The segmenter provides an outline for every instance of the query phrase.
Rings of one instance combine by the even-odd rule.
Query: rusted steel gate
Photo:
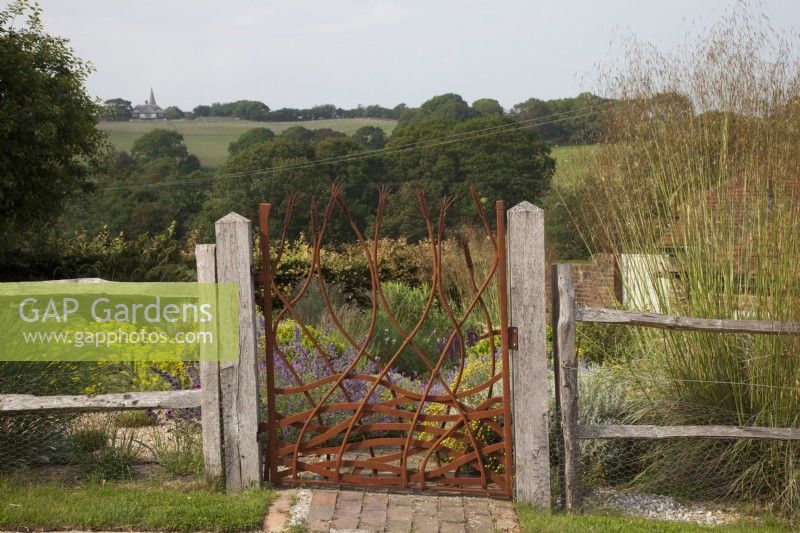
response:
[[[274,484],[307,483],[482,493],[508,497],[512,496],[512,452],[506,271],[505,208],[501,200],[496,203],[496,221],[493,229],[475,192],[471,197],[483,235],[494,253],[487,267],[477,272],[467,239],[457,239],[469,274],[471,295],[461,299],[460,312],[455,309],[443,287],[443,274],[451,265],[443,264],[444,231],[450,199],[443,200],[433,216],[422,193],[418,195],[421,222],[425,225],[429,241],[430,284],[424,308],[413,327],[404,327],[388,303],[381,281],[379,255],[381,225],[389,194],[381,189],[372,234],[368,236],[355,222],[336,185],[323,209],[312,200],[310,232],[311,264],[301,283],[290,293],[276,284],[273,275],[286,247],[288,226],[298,201],[289,200],[281,237],[273,240],[269,234],[270,204],[260,204],[260,242],[264,267],[258,278],[263,289],[266,403],[264,477]],[[338,309],[331,303],[331,290],[323,273],[323,247],[326,231],[334,217],[343,217],[368,265],[371,289],[368,308],[369,324],[365,332],[348,331]],[[297,308],[313,294],[328,315],[330,332],[345,340],[345,350],[329,346],[318,326],[304,323]],[[450,325],[435,352],[422,350],[416,336],[434,308],[446,315]],[[480,382],[464,380],[470,336],[490,345],[482,362],[488,368]],[[375,330],[379,314],[402,341],[389,353],[379,353],[373,348],[376,337],[387,332]],[[413,353],[425,368],[419,377],[404,375],[395,368],[402,353]],[[484,332],[465,332],[466,318],[475,312],[481,316]],[[279,339],[279,329],[289,320],[295,330],[292,347]],[[486,297],[495,289],[499,316],[492,316]]]

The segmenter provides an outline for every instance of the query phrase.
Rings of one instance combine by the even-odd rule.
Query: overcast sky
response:
[[[104,99],[122,97],[140,104],[153,86],[158,103],[190,109],[201,103],[247,99],[261,100],[273,108],[332,103],[342,107],[376,103],[390,107],[402,102],[415,106],[437,93],[458,92],[469,102],[482,97],[497,98],[506,108],[529,97],[550,98],[571,96],[590,88],[595,65],[614,56],[613,37],[627,32],[666,48],[682,40],[688,28],[707,25],[716,18],[729,2],[714,0],[512,0],[501,2],[462,0],[284,0],[280,1],[250,0],[201,1],[177,0],[41,0],[47,31],[69,38],[79,56],[92,62],[97,70],[88,81],[89,92]],[[763,9],[778,28],[800,27],[800,3],[796,0],[764,0]]]

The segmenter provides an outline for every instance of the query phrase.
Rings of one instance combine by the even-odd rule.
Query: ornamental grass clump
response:
[[[606,114],[607,140],[595,154],[592,177],[584,182],[586,200],[581,207],[584,234],[594,249],[629,254],[621,259],[628,307],[692,317],[789,321],[800,319],[800,63],[794,41],[772,29],[769,22],[740,4],[697,40],[666,55],[637,41],[626,42],[628,63],[610,67],[601,79],[608,95],[620,99]],[[632,337],[640,355],[628,364],[630,394],[644,401],[636,417],[641,423],[798,427],[800,419],[800,339],[796,336],[671,332],[634,328]],[[800,443],[781,441],[683,439],[653,445],[639,479],[664,489],[695,496],[759,498],[786,512],[800,511]]]

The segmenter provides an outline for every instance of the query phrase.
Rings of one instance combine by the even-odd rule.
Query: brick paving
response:
[[[313,488],[309,510],[305,522],[309,532],[375,532],[458,533],[520,532],[512,502],[481,497],[427,493],[397,493],[384,490],[342,490]]]

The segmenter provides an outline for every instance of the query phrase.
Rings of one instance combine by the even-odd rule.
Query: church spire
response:
[[[150,94],[148,104],[151,105],[156,105],[156,104],[153,91],[151,87]]]

